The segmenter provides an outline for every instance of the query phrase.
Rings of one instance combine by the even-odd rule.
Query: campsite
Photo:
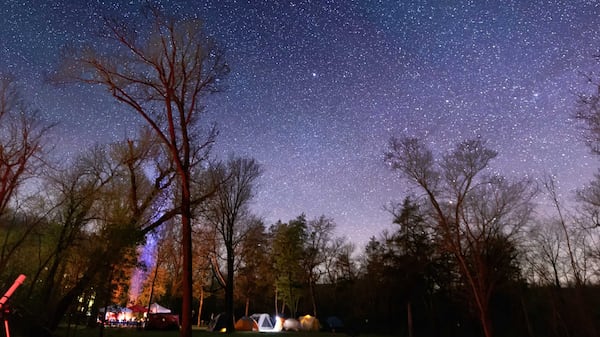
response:
[[[321,324],[317,318],[309,315],[302,316],[297,319],[293,318],[286,319],[264,313],[240,317],[235,324],[236,330],[234,334],[250,337],[259,334],[286,334],[292,337],[304,337],[313,336],[326,337],[355,336],[355,334],[344,330],[341,321],[336,317],[329,317]],[[101,337],[163,337],[179,336],[179,327],[173,329],[161,327],[148,328],[148,323],[158,319],[152,317],[162,317],[170,314],[170,310],[155,303],[151,306],[151,313],[144,328],[131,324],[105,324]],[[193,328],[193,336],[201,336],[224,335],[225,330],[222,315],[216,315],[208,325]],[[99,329],[81,326],[62,326],[57,333],[56,337],[85,337],[100,336]],[[115,306],[109,309],[123,313],[131,313],[131,308],[120,308]],[[381,337],[384,335],[376,335]]]
[[[114,329],[106,329],[104,333],[104,337],[175,337],[179,336],[179,331],[137,331],[134,329]],[[282,334],[286,337],[348,337],[344,334],[327,332],[280,332],[275,336],[281,336]],[[77,330],[71,331],[67,334],[66,330],[59,330],[57,334],[58,337],[98,337],[98,330],[82,328]],[[192,337],[213,337],[224,336],[224,334],[215,332],[210,332],[203,328],[194,328],[192,331]],[[240,337],[264,337],[266,334],[259,332],[237,332],[233,335]],[[366,335],[360,334],[364,337],[383,337],[383,335],[374,335],[368,334]]]
[[[357,336],[347,331],[331,329],[326,325],[329,323],[320,324],[318,319],[309,315],[296,318],[286,319],[275,317],[262,313],[249,316],[243,316],[237,320],[235,335],[248,337],[263,336],[266,334],[273,334],[277,335],[284,334],[290,337],[306,337],[313,336],[326,337]],[[106,325],[102,332],[102,337],[172,337],[179,336],[179,329],[143,329],[135,328],[131,325]],[[87,327],[79,326],[62,326],[56,334],[57,337],[92,337],[99,336],[99,330]],[[207,337],[212,336],[225,335],[218,314],[207,326],[197,327],[193,327],[193,337],[203,336]],[[149,317],[164,315],[167,313],[153,313]],[[363,334],[362,336],[372,336]],[[385,335],[375,335],[381,337]]]

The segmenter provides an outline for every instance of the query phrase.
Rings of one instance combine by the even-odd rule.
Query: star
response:
[[[338,233],[361,245],[391,226],[392,217],[382,207],[405,196],[404,186],[384,164],[382,154],[389,138],[403,133],[422,137],[441,154],[466,137],[484,137],[500,155],[491,163],[493,171],[508,176],[537,176],[548,171],[557,176],[564,190],[574,191],[591,178],[599,164],[582,142],[578,126],[570,122],[576,92],[589,89],[580,75],[598,69],[592,57],[600,44],[600,9],[591,2],[530,1],[525,3],[511,1],[443,3],[431,0],[416,2],[381,1],[375,2],[345,1],[248,2],[207,0],[176,0],[160,2],[166,12],[202,19],[206,30],[225,51],[231,68],[226,91],[207,97],[205,123],[217,122],[220,132],[213,155],[224,158],[231,153],[254,157],[266,168],[252,209],[268,223],[292,219],[304,212],[309,218],[325,215],[338,223]],[[9,0],[0,5],[2,29],[0,33],[0,69],[17,75],[28,97],[48,122],[60,122],[53,135],[58,145],[56,157],[72,156],[95,143],[120,140],[139,125],[139,119],[97,88],[78,86],[58,88],[43,81],[47,72],[56,66],[62,46],[100,43],[98,36],[103,16],[121,16],[134,23],[139,21],[141,0],[119,3],[63,0],[31,4]]]

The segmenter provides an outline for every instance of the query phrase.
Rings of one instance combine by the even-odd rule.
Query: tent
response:
[[[344,331],[344,325],[340,318],[339,318],[335,316],[331,316],[326,319],[325,324],[328,330],[332,332],[339,332]]]
[[[301,326],[299,321],[293,318],[287,318],[283,323],[283,329],[285,329],[287,331],[291,330],[298,331],[299,331]]]
[[[301,330],[306,331],[319,331],[320,327],[320,326],[319,322],[317,318],[310,315],[306,315],[299,318],[300,326]]]
[[[274,320],[269,314],[264,313],[260,314],[254,314],[250,317],[256,322],[258,327],[258,331],[263,332],[278,332],[282,330],[282,325],[281,321],[277,316]]]
[[[156,303],[151,304],[150,307],[150,313],[171,313],[171,310],[167,308],[162,306],[155,302]]]
[[[117,306],[119,305],[109,305],[111,306],[99,307],[98,309],[99,313],[104,315],[104,320],[112,322],[123,322],[131,319],[132,315],[132,310],[128,308]]]
[[[245,316],[241,318],[235,323],[235,330],[238,331],[259,331],[258,325],[256,321],[250,317]]]
[[[226,317],[225,313],[220,313],[212,318],[208,326],[208,330],[214,332],[218,332],[223,330],[226,329]]]

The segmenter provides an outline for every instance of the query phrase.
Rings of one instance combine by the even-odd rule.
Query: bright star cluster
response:
[[[549,173],[556,175],[563,190],[568,191],[583,186],[600,165],[582,144],[580,128],[571,120],[576,93],[587,89],[582,74],[600,69],[593,57],[600,49],[600,4],[595,1],[510,1],[400,1],[300,0],[296,1],[166,0],[155,2],[169,14],[200,18],[225,51],[232,71],[227,79],[227,90],[210,98],[205,119],[217,122],[221,131],[215,154],[224,157],[231,153],[255,157],[266,168],[253,208],[269,224],[279,219],[286,221],[304,212],[310,219],[323,214],[334,219],[340,232],[360,245],[390,225],[391,217],[384,209],[386,202],[402,200],[403,186],[384,164],[382,157],[388,137],[404,134],[422,137],[441,152],[465,138],[484,137],[499,154],[493,169],[503,175],[537,177]],[[57,151],[71,156],[85,145],[124,138],[139,122],[137,116],[118,104],[98,88],[79,86],[57,87],[44,82],[45,75],[55,67],[62,46],[96,42],[103,15],[117,15],[136,22],[141,1],[6,0],[0,7],[0,70],[14,73],[46,120],[61,123],[56,129]]]

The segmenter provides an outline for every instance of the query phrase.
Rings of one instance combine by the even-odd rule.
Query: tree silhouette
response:
[[[477,311],[485,336],[489,337],[493,335],[489,309],[490,301],[495,288],[503,275],[496,273],[501,264],[506,263],[504,254],[505,250],[495,248],[498,243],[510,241],[528,221],[532,207],[531,200],[534,194],[527,180],[511,182],[502,177],[485,175],[484,171],[497,153],[487,147],[482,140],[468,140],[458,144],[453,150],[436,161],[432,151],[416,138],[404,137],[391,139],[386,152],[386,162],[405,179],[420,189],[429,208],[434,230],[439,237],[441,247],[453,256],[459,269],[463,281],[470,291],[470,298]]]
[[[202,169],[201,163],[206,160],[216,135],[214,127],[205,133],[199,124],[205,96],[209,93],[219,91],[219,79],[229,71],[215,43],[204,34],[199,20],[178,20],[168,17],[155,8],[149,8],[147,12],[147,26],[137,26],[132,23],[106,19],[107,43],[113,48],[108,51],[90,47],[72,51],[66,55],[57,73],[58,77],[103,86],[118,101],[123,103],[141,116],[162,143],[175,169],[178,179],[178,188],[174,189],[179,194],[176,207],[181,217],[183,272],[182,330],[180,336],[191,337],[192,293],[192,208],[193,200],[192,189],[194,172]]]

